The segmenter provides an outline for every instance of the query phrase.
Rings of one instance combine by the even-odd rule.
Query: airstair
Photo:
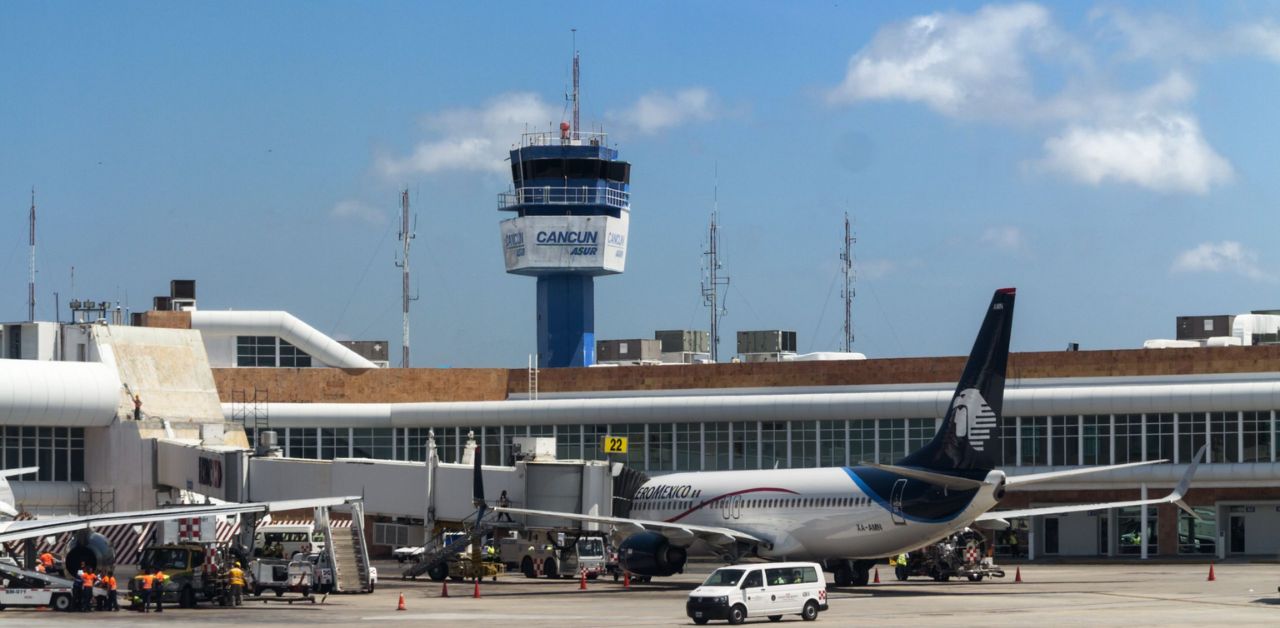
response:
[[[316,522],[324,521],[322,527],[325,538],[326,548],[333,570],[334,592],[363,593],[373,591],[370,580],[369,559],[363,528],[364,520],[362,504],[356,503],[349,506],[352,524],[350,528],[338,530],[329,525],[327,513],[321,513],[317,510]]]
[[[420,575],[426,574],[439,565],[446,562],[448,558],[464,550],[468,545],[480,541],[492,528],[491,522],[497,516],[491,509],[478,510],[463,521],[463,534],[455,536],[446,536],[429,540],[424,546],[419,561],[408,568],[402,573],[402,578],[415,578]]]

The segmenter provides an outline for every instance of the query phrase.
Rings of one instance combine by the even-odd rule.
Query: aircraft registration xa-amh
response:
[[[1158,462],[1162,460],[1008,476],[996,467],[994,454],[1000,452],[999,431],[1015,293],[1014,288],[996,290],[946,414],[933,440],[894,465],[864,463],[850,467],[676,473],[649,480],[634,495],[630,518],[498,507],[496,511],[608,524],[620,538],[619,559],[625,569],[642,576],[668,576],[682,571],[691,545],[699,541],[730,562],[748,556],[775,559],[819,561],[833,571],[836,585],[866,584],[870,567],[876,560],[925,546],[982,520],[1003,528],[1011,518],[1173,502],[1191,513],[1182,501],[1203,451],[1203,447],[1174,491],[1162,498],[993,512],[1009,487]]]

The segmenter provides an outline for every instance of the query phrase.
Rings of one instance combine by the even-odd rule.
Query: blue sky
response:
[[[398,189],[409,187],[419,223],[411,261],[420,298],[413,306],[414,366],[522,366],[534,348],[534,280],[503,273],[495,196],[511,184],[503,160],[522,129],[546,129],[562,117],[575,27],[583,60],[583,124],[603,127],[633,166],[630,251],[626,274],[596,281],[598,338],[651,337],[653,329],[706,327],[699,291],[700,257],[718,169],[724,270],[731,277],[721,350],[730,354],[737,329],[796,329],[801,351],[837,349],[842,321],[837,274],[843,212],[853,215],[857,238],[856,349],[874,358],[966,353],[991,290],[1012,284],[1021,292],[1014,350],[1129,348],[1174,333],[1174,316],[1279,307],[1280,258],[1269,244],[1280,230],[1276,103],[1280,101],[1280,3],[686,3],[6,2],[0,8],[0,320],[25,318],[28,195],[35,184],[40,215],[38,315],[53,319],[53,291],[82,298],[120,300],[141,309],[174,278],[197,278],[202,308],[286,309],[336,337],[400,340],[396,228]]]

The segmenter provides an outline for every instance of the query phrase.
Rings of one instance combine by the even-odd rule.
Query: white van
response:
[[[702,585],[690,593],[686,607],[687,615],[700,625],[712,619],[727,619],[729,624],[742,624],[747,617],[767,616],[771,621],[779,621],[785,614],[799,614],[806,622],[816,619],[819,612],[828,609],[825,580],[821,566],[816,563],[797,562],[726,566],[714,571]]]
[[[259,527],[255,535],[255,556],[289,559],[299,552],[306,554],[323,550],[324,544],[324,532],[317,531],[313,523],[289,524],[266,524]]]

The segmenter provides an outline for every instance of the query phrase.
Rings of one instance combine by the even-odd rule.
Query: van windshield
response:
[[[742,569],[719,569],[711,574],[703,584],[705,586],[736,586],[746,571]]]

